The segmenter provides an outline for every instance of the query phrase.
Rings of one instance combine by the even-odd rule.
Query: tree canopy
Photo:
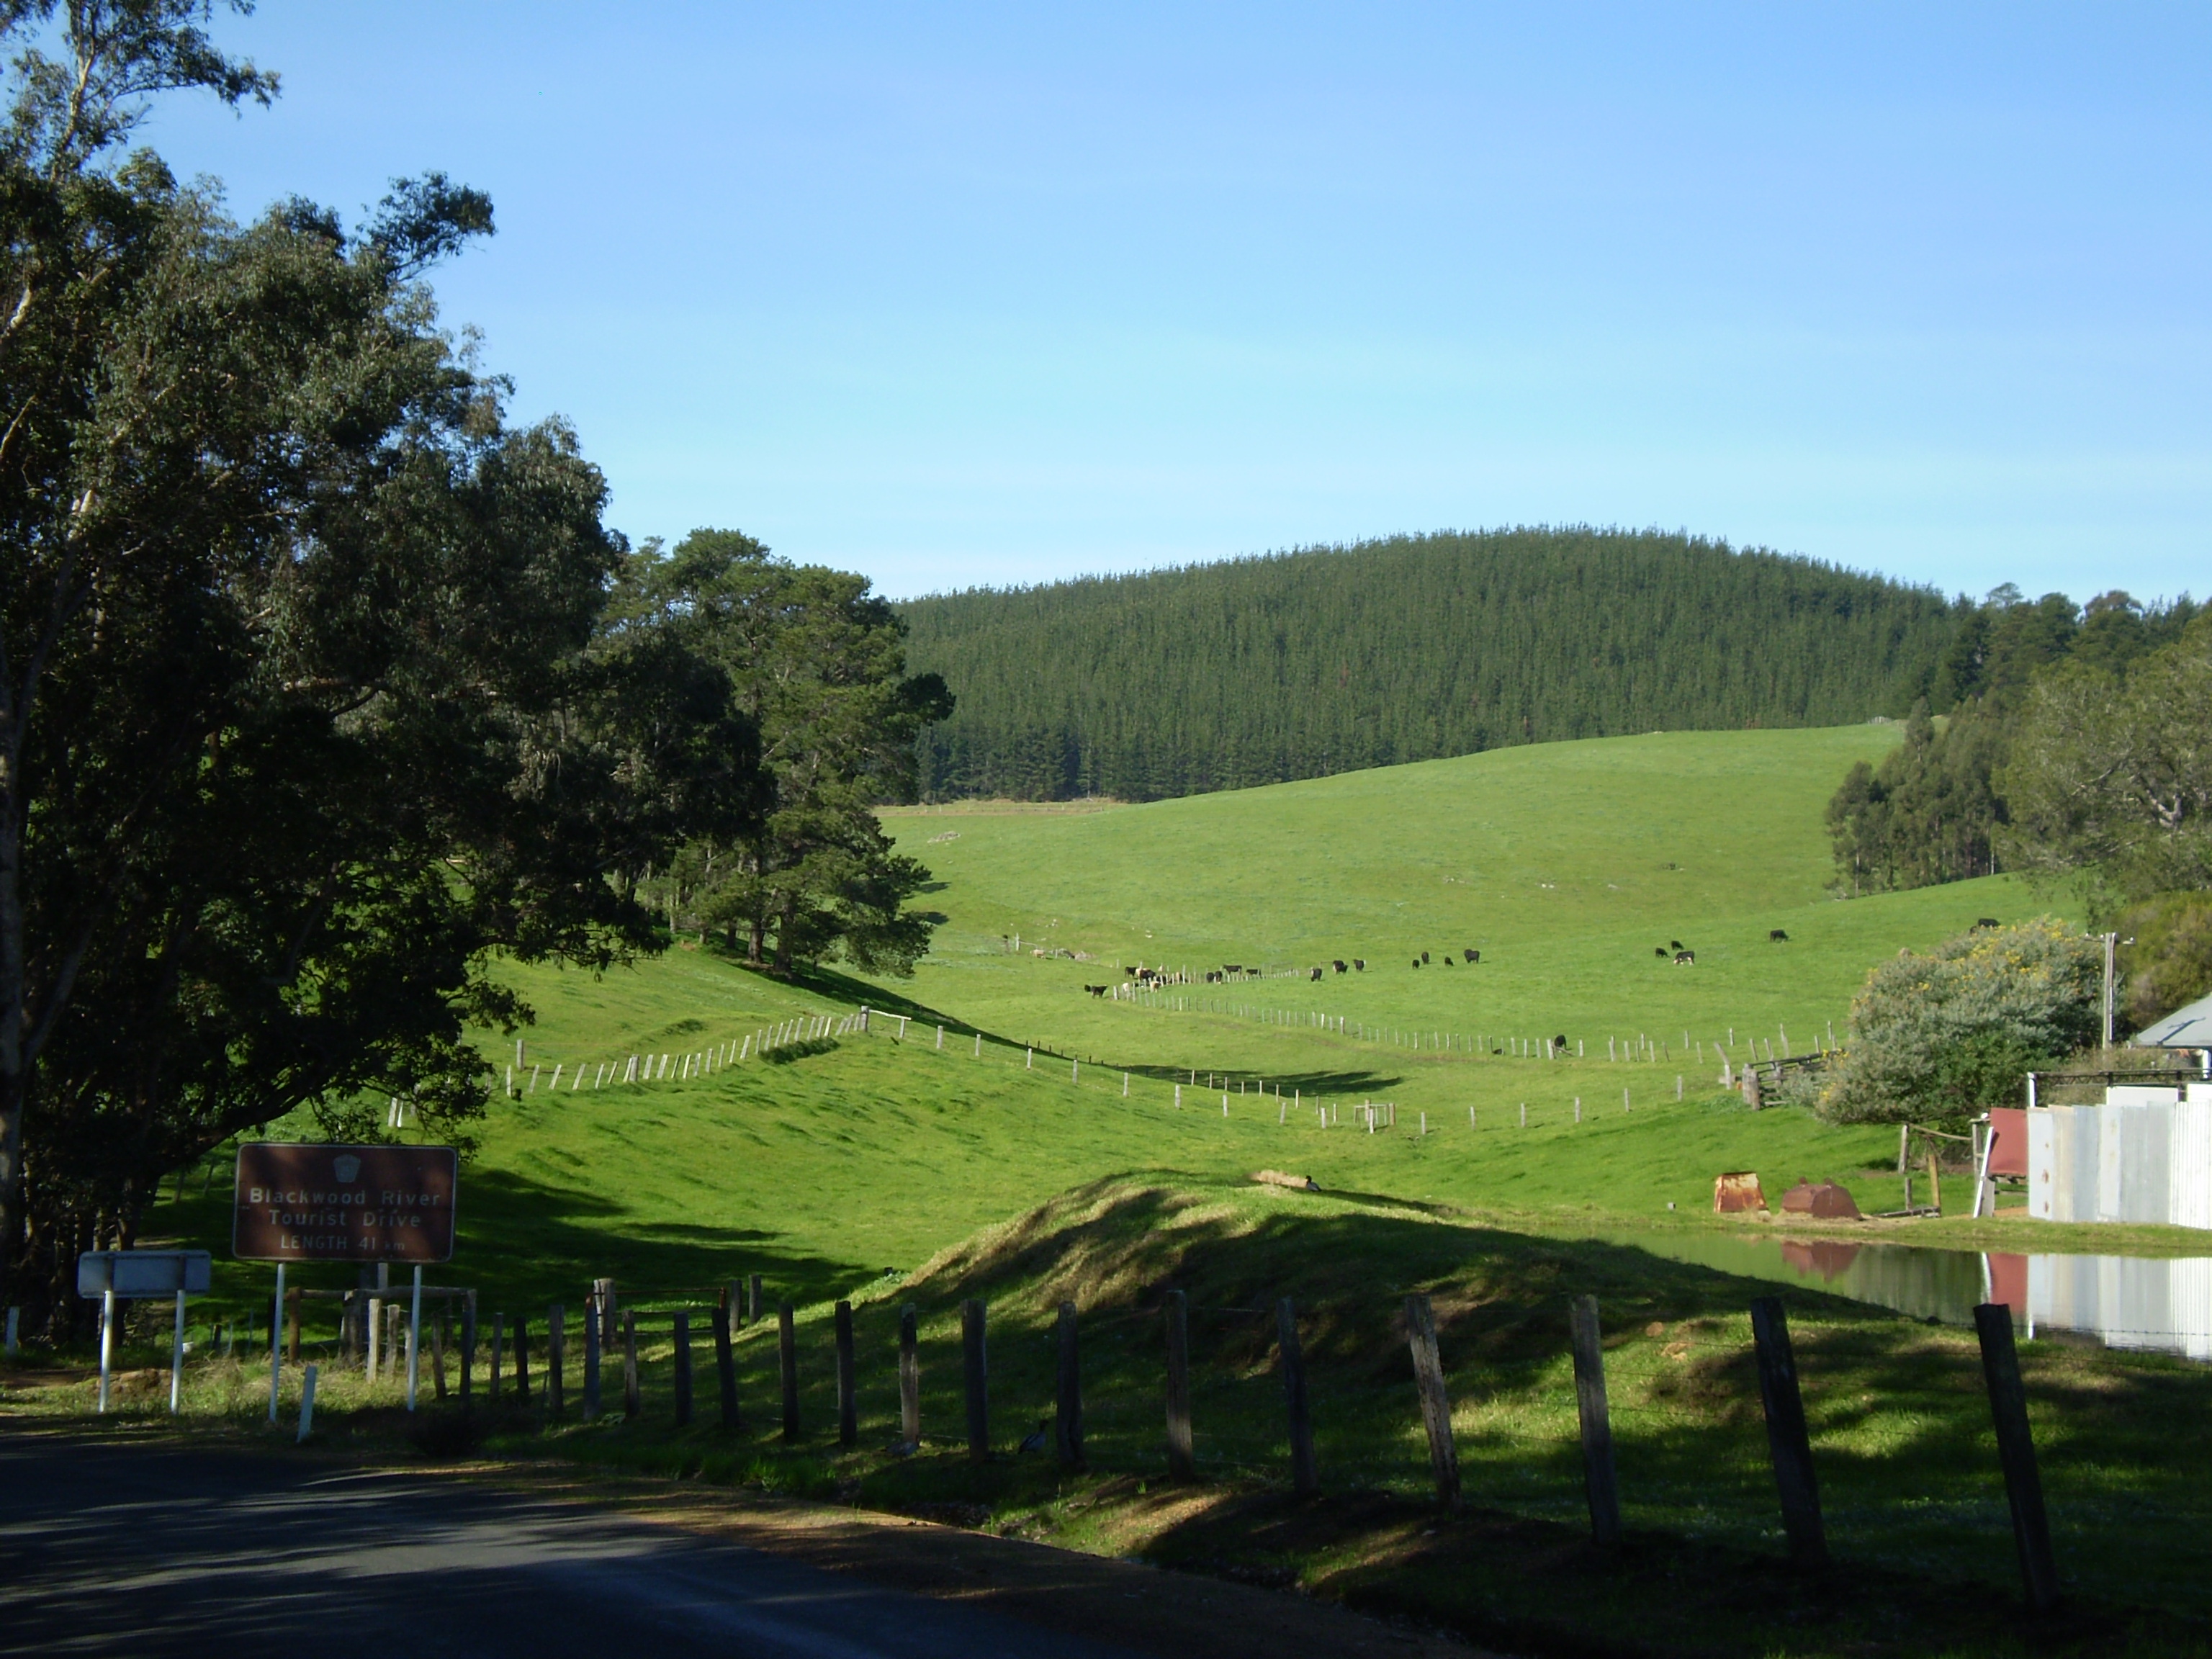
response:
[[[628,556],[601,521],[605,484],[559,422],[509,426],[501,381],[479,373],[441,330],[422,271],[493,225],[489,201],[435,174],[399,183],[361,230],[296,199],[244,224],[128,141],[146,96],[203,88],[231,102],[273,95],[276,78],[217,52],[187,0],[76,0],[53,28],[63,58],[42,55],[52,5],[11,4],[0,29],[19,50],[12,115],[0,152],[0,1267],[14,1299],[66,1310],[69,1261],[95,1242],[128,1241],[155,1180],[234,1133],[306,1104],[338,1129],[374,1133],[364,1103],[397,1097],[450,1139],[484,1106],[489,1073],[463,1031],[527,1014],[483,969],[493,950],[601,966],[656,943],[635,884],[700,829],[739,823],[755,795],[756,745],[723,669],[671,640],[610,643],[602,620]]]

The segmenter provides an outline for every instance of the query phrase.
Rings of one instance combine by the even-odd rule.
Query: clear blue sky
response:
[[[233,118],[204,100],[164,105],[147,136],[182,171],[220,174],[241,214],[295,191],[358,215],[394,175],[437,167],[494,195],[501,234],[437,276],[447,320],[482,330],[487,363],[515,377],[519,414],[566,416],[612,483],[612,522],[638,538],[707,524],[745,528],[789,556],[865,570],[893,595],[1220,556],[1407,530],[1540,522],[1680,526],[1977,592],[2008,579],[2033,592],[2212,590],[2211,9],[2202,5],[1001,6],[415,4],[267,0],[252,19],[217,17],[218,37],[285,77],[278,106]]]

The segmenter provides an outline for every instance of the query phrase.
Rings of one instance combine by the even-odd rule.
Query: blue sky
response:
[[[284,76],[278,106],[234,117],[204,100],[165,103],[146,134],[180,171],[222,176],[240,213],[296,191],[356,215],[397,175],[437,167],[493,194],[501,234],[436,276],[447,320],[482,330],[486,363],[516,379],[518,414],[568,417],[612,484],[611,520],[634,538],[734,526],[794,557],[865,570],[893,595],[1218,557],[1400,531],[1553,521],[1682,527],[1962,590],[2212,590],[2211,8],[1996,6],[605,6],[266,1],[252,18],[217,17],[218,38]]]

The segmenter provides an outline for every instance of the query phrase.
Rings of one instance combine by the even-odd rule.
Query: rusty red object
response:
[[[2010,1176],[2024,1178],[2028,1175],[2027,1127],[2027,1110],[2023,1108],[1996,1108],[1989,1112],[1992,1136],[1986,1172],[1990,1176]]]
[[[1767,1206],[1757,1175],[1753,1171],[1723,1173],[1715,1179],[1713,1207],[1717,1213],[1730,1213],[1767,1210]]]
[[[1861,1212],[1850,1192],[1832,1180],[1815,1186],[1802,1177],[1798,1184],[1782,1195],[1781,1206],[1787,1212],[1807,1214],[1817,1218],[1861,1218]]]

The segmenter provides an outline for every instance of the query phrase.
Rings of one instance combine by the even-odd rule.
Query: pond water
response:
[[[1838,1239],[1757,1239],[1686,1234],[1623,1234],[1613,1240],[1664,1257],[1778,1283],[1801,1284],[1924,1319],[1970,1326],[1974,1305],[1989,1300],[2006,1304],[2027,1335],[2074,1334],[2113,1346],[2172,1353],[2212,1362],[2212,1256],[2167,1258],[1968,1251]]]

